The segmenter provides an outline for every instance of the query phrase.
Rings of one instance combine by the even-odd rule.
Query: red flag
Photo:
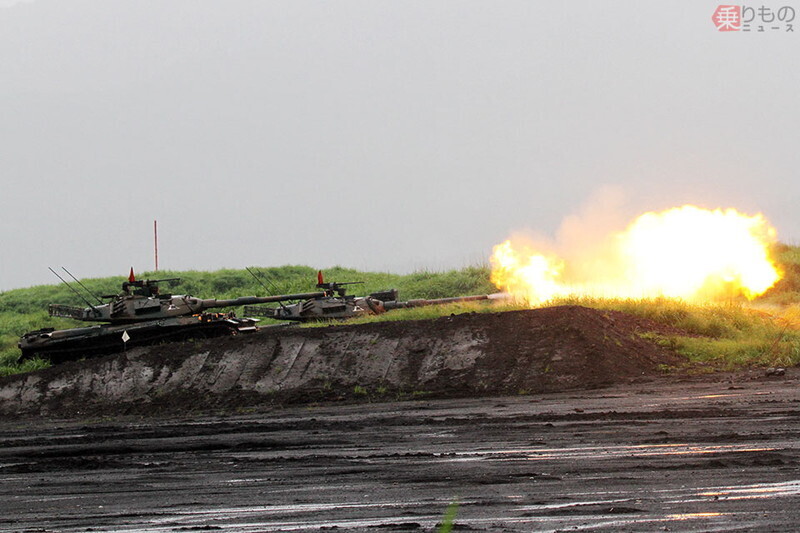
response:
[[[130,272],[128,279],[128,281],[132,283],[136,281],[133,269],[133,267],[131,267]]]
[[[322,271],[321,273],[321,269],[317,274],[318,284],[322,284],[324,283]]]

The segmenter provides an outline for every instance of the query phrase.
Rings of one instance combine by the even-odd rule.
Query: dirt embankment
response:
[[[541,392],[603,386],[656,372],[659,364],[678,364],[678,356],[640,337],[639,333],[662,329],[658,324],[618,312],[593,310],[575,305],[542,309],[489,314],[468,314],[423,321],[392,322],[310,329],[265,329],[251,335],[140,348],[116,355],[61,365],[34,373],[0,379],[0,415],[92,416],[100,414],[116,414],[182,412],[213,408],[234,408],[380,394],[385,398],[423,393],[434,396],[457,396]]]

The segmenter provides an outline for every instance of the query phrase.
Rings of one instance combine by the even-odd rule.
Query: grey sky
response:
[[[403,272],[418,268],[443,269],[486,261],[493,245],[524,227],[550,234],[605,184],[618,185],[627,195],[626,215],[686,203],[764,212],[786,242],[800,238],[798,120],[800,116],[800,19],[795,32],[719,33],[710,21],[717,2],[595,2],[267,1],[0,0],[0,177],[2,184],[0,290],[55,281],[46,267],[64,265],[82,278],[125,274],[129,268],[152,270],[152,221],[159,219],[161,268],[201,270],[252,265],[306,264],[322,268],[335,265]],[[800,5],[778,1],[768,6]]]

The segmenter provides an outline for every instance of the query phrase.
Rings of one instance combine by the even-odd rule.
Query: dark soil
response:
[[[164,414],[342,400],[385,400],[423,396],[427,398],[546,392],[603,387],[617,383],[657,376],[660,368],[680,365],[684,359],[641,336],[648,332],[671,334],[675,331],[655,322],[614,311],[600,311],[575,305],[532,310],[482,314],[473,313],[428,320],[333,326],[325,328],[265,328],[253,334],[140,348],[122,354],[62,364],[28,375],[0,378],[0,412],[8,416],[99,416],[119,414]]]

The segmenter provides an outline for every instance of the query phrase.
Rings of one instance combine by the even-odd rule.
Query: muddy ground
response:
[[[0,379],[0,531],[317,531],[322,532],[435,531],[450,503],[458,502],[454,531],[794,531],[800,516],[800,371],[769,377],[762,370],[691,377],[663,369],[681,363],[676,356],[646,341],[642,333],[661,327],[626,315],[570,307],[502,314],[450,317],[434,321],[319,329],[305,333],[264,331],[255,336],[172,345],[52,368],[32,375]],[[370,391],[355,389],[369,382]]]
[[[316,531],[323,532],[434,531],[451,501],[459,502],[455,531],[795,531],[800,517],[800,398],[797,375],[769,379],[756,374],[703,382],[670,382],[665,379],[586,392],[350,405],[300,406],[221,416],[4,423],[0,432],[0,531]]]

